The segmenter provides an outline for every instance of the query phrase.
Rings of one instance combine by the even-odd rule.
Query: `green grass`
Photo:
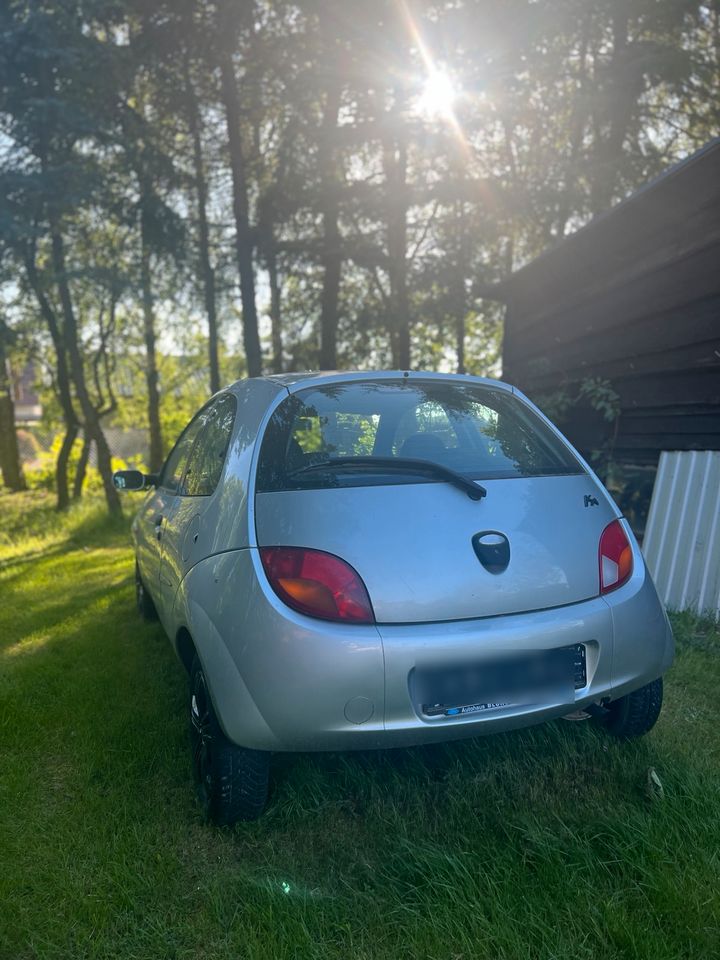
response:
[[[589,723],[556,722],[535,729],[439,747],[371,754],[277,757],[270,808],[260,822],[223,831],[201,825],[192,789],[184,714],[185,678],[158,626],[142,624],[134,612],[128,527],[109,525],[93,502],[59,519],[48,499],[0,496],[0,957],[4,960],[31,958],[216,958],[285,960],[311,958],[467,960],[581,960],[711,958],[720,956],[720,635],[714,626],[686,615],[674,619],[680,654],[667,680],[665,710],[653,733],[638,743],[619,745]],[[665,790],[662,798],[648,788],[648,769],[655,768]]]

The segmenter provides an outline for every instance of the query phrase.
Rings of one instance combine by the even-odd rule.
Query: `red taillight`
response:
[[[273,589],[283,602],[302,613],[310,616],[329,620],[358,623],[374,623],[374,616],[367,591],[360,577],[350,565],[332,554],[311,549],[294,547],[266,547],[259,550],[265,572]]]
[[[633,563],[632,548],[620,522],[616,519],[606,527],[601,535],[599,549],[599,569],[600,593],[604,594],[619,587],[629,579],[633,570]]]

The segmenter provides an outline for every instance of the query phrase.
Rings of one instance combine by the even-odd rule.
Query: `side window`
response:
[[[293,425],[291,435],[293,440],[300,448],[303,454],[308,453],[314,453],[322,450],[324,445],[321,421],[319,416],[304,416],[301,418],[297,418]]]
[[[185,478],[183,494],[189,496],[208,496],[213,493],[220,479],[232,432],[236,410],[236,401],[233,395],[225,394],[204,411],[203,425],[191,453]]]
[[[192,448],[202,424],[202,412],[193,419],[180,436],[166,460],[161,472],[160,481],[160,486],[173,492],[178,492],[187,465]]]

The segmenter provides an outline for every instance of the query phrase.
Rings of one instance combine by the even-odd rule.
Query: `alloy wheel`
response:
[[[193,767],[199,794],[204,808],[208,809],[212,792],[212,767],[211,746],[212,736],[210,706],[204,675],[201,671],[197,671],[194,676],[190,708],[191,728],[190,726]]]

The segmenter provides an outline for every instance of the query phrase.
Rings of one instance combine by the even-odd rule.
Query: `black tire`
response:
[[[660,714],[663,698],[663,682],[660,678],[607,705],[608,713],[604,719],[608,731],[618,738],[629,739],[644,735],[654,726]]]
[[[190,730],[193,770],[199,799],[205,819],[219,826],[228,826],[237,822],[257,819],[266,807],[269,785],[269,753],[240,747],[228,740],[221,729],[212,704],[201,663],[196,655],[191,666],[190,685]]]
[[[136,605],[142,619],[149,621],[154,621],[158,619],[158,615],[153,601],[142,581],[137,563],[135,564],[135,570]]]

